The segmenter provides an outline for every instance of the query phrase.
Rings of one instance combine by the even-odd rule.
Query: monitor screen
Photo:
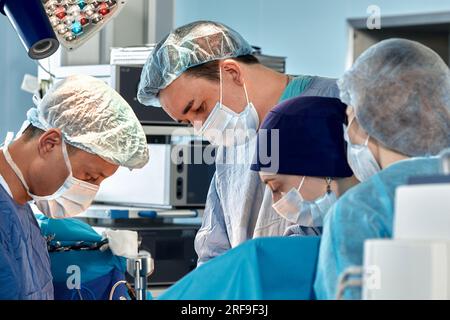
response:
[[[149,125],[181,125],[169,117],[163,109],[159,107],[143,106],[137,99],[137,93],[142,67],[141,65],[129,66],[118,66],[117,64],[115,74],[116,77],[115,82],[115,88],[128,103],[130,104],[141,123]]]

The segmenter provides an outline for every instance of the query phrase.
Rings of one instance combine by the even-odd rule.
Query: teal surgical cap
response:
[[[225,25],[217,22],[207,21],[198,21],[180,27],[171,33],[159,42],[143,67],[137,95],[139,102],[145,105],[159,107],[161,107],[158,96],[160,91],[168,86],[188,69],[212,61],[242,56],[252,54],[253,50],[249,43],[237,32]]]

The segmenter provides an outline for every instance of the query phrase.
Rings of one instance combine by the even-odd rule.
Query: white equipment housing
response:
[[[442,166],[445,176],[429,177],[416,184],[399,187],[396,192],[396,200],[393,239],[385,240],[366,240],[364,250],[364,266],[363,299],[374,300],[450,300],[450,182],[448,156],[448,151],[442,155]]]

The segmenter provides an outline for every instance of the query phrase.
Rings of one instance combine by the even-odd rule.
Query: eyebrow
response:
[[[188,113],[193,106],[194,102],[194,100],[191,100],[186,106],[183,111],[182,114],[185,115]]]

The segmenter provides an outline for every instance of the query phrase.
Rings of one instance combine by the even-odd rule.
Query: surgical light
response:
[[[60,44],[70,50],[76,49],[87,41],[100,30],[121,11],[127,0],[122,0],[118,1],[112,0],[0,0],[0,12],[8,17],[13,26],[27,50],[29,56],[33,59],[44,59],[56,52]]]
[[[26,49],[30,58],[35,59],[42,59],[50,56],[57,51],[59,44],[57,38],[40,0],[0,0],[0,12],[7,16],[13,26]]]
[[[59,41],[62,45],[70,50],[76,49],[92,37],[96,33],[104,27],[111,19],[117,15],[125,4],[126,0],[117,1],[111,0],[41,0],[53,28]]]

